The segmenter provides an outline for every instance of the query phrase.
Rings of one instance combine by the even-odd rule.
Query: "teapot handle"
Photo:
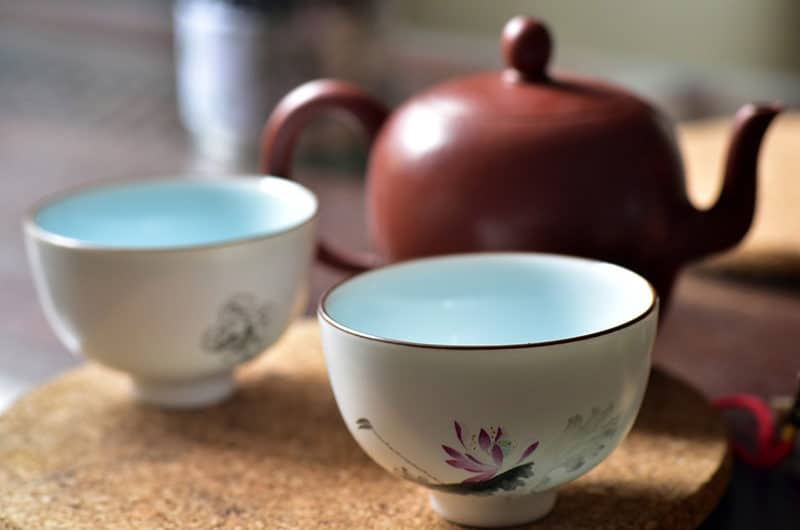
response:
[[[329,110],[344,110],[356,119],[372,141],[386,119],[389,113],[386,107],[367,93],[354,85],[343,81],[327,79],[308,82],[296,88],[284,97],[274,109],[264,128],[261,141],[262,148],[260,166],[262,173],[290,178],[292,159],[295,146],[301,132],[308,124],[322,112]],[[320,261],[337,268],[350,272],[357,272],[373,268],[379,265],[382,261],[376,254],[349,251],[337,248],[321,240],[317,244],[317,256]]]

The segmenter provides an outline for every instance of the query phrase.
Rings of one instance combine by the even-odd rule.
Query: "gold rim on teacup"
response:
[[[399,262],[353,276],[340,281],[329,288],[321,296],[317,311],[318,315],[333,327],[348,334],[361,338],[389,344],[421,348],[453,350],[500,350],[551,346],[581,341],[610,334],[635,324],[646,318],[658,307],[659,298],[655,289],[651,282],[637,273],[614,263],[577,256],[539,252],[487,252],[451,254],[420,258]],[[589,333],[552,340],[502,344],[448,344],[407,341],[378,336],[356,330],[338,322],[327,312],[326,304],[329,297],[333,292],[349,283],[365,276],[381,273],[389,269],[427,261],[450,259],[471,256],[504,257],[546,256],[587,262],[595,264],[606,264],[621,268],[644,281],[650,291],[651,298],[647,308],[643,312],[620,324]]]

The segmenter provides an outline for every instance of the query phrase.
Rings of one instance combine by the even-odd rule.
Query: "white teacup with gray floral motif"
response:
[[[347,427],[365,452],[387,470],[430,489],[432,508],[450,521],[473,526],[504,526],[525,523],[545,516],[555,504],[557,487],[591,470],[617,446],[631,428],[642,401],[650,368],[650,355],[658,322],[658,300],[650,284],[637,274],[616,265],[585,259],[534,253],[486,253],[415,260],[364,273],[336,286],[323,297],[319,309],[323,346],[335,398]]]
[[[216,180],[168,179],[105,184],[85,188],[49,199],[34,207],[24,224],[28,255],[38,294],[48,320],[63,343],[74,352],[131,375],[137,399],[165,407],[196,407],[221,401],[234,391],[233,368],[257,355],[274,342],[303,307],[307,291],[307,275],[313,256],[317,200],[311,192],[296,183],[273,177],[233,177]]]

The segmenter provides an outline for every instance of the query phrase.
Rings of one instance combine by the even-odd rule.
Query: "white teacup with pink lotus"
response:
[[[506,526],[533,521],[547,515],[556,503],[557,487],[588,472],[610,454],[630,430],[642,402],[650,368],[650,356],[658,321],[658,299],[651,285],[639,275],[613,264],[584,259],[533,253],[490,253],[423,259],[402,263],[361,274],[333,288],[323,297],[319,309],[323,345],[334,394],[345,423],[364,451],[385,469],[430,489],[432,509],[451,521],[472,526]]]

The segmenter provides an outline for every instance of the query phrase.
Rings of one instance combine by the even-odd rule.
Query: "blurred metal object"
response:
[[[368,84],[373,68],[372,40],[375,15],[375,0],[352,0],[344,2],[311,0],[176,0],[173,12],[175,37],[177,94],[180,117],[205,164],[218,168],[225,165],[235,170],[254,169],[260,132],[269,112],[279,98],[296,85],[311,78],[332,75],[346,75],[364,79]]]

